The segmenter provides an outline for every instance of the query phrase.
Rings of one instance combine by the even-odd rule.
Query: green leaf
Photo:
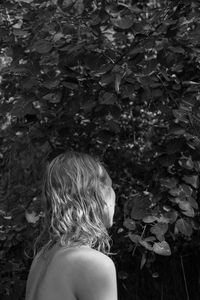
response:
[[[175,222],[178,216],[178,215],[177,211],[173,210],[172,211],[166,212],[164,215],[165,218],[168,219],[169,223],[172,224]]]
[[[198,209],[198,207],[199,207],[197,202],[193,197],[189,197],[187,198],[191,205],[194,209]]]
[[[78,84],[72,82],[68,82],[64,81],[63,83],[62,81],[62,85],[68,88],[69,89],[73,90],[78,89],[79,85],[78,87]]]
[[[133,243],[138,244],[141,239],[141,237],[139,235],[130,233],[129,232],[128,236]]]
[[[144,240],[140,240],[139,242],[142,246],[148,250],[152,251],[153,250],[153,246],[152,248],[151,244]]]
[[[37,52],[41,54],[45,54],[50,52],[52,48],[52,44],[49,41],[45,40],[39,40],[35,42],[32,47],[32,50]]]
[[[144,53],[145,51],[145,49],[140,47],[136,47],[131,50],[130,51],[128,54],[131,55],[135,55],[139,53]]]
[[[52,89],[56,88],[59,84],[59,80],[54,80],[50,81],[45,81],[42,85],[48,89]]]
[[[187,197],[190,197],[192,195],[193,191],[193,190],[189,185],[185,184],[181,184],[180,186],[182,190],[183,190]]]
[[[61,99],[61,94],[57,93],[59,94],[49,93],[47,94],[44,96],[43,95],[43,99],[48,101],[52,103],[59,103]]]
[[[178,182],[178,180],[174,177],[170,177],[172,178],[161,178],[160,180],[161,186],[163,186],[169,189],[173,189],[177,186]]]
[[[169,48],[172,52],[177,53],[184,54],[185,52],[185,50],[181,47],[176,47],[170,46]]]
[[[129,218],[127,218],[126,220],[125,218],[125,222],[124,220],[123,226],[130,230],[135,230],[136,226],[135,221]]]
[[[175,197],[178,197],[185,196],[185,194],[181,188],[180,185],[179,187],[171,189],[168,191],[169,194]]]
[[[195,215],[194,209],[192,207],[190,203],[191,202],[185,201],[180,201],[178,204],[180,208],[181,209],[183,214],[189,217],[194,217]]]
[[[182,158],[178,161],[180,165],[181,166],[186,169],[188,170],[192,170],[194,168],[194,164],[191,158],[191,157],[187,158]]]
[[[198,175],[186,176],[186,174],[183,178],[183,181],[189,184],[195,188],[196,190],[199,186],[199,180]]]
[[[104,95],[99,96],[99,103],[102,104],[111,105],[116,103],[117,101],[117,96],[116,98],[115,94],[109,92],[105,92],[105,93],[102,94]]]
[[[99,82],[101,86],[103,86],[110,85],[113,81],[114,83],[114,75],[112,74],[104,74]]]
[[[28,4],[33,2],[35,0],[18,0],[18,2],[21,2],[28,3]]]
[[[169,244],[165,241],[163,241],[159,243],[154,243],[153,246],[153,250],[156,254],[164,256],[170,256],[171,254],[171,250]]]
[[[33,223],[33,224],[37,223],[40,218],[40,215],[37,215],[35,211],[32,211],[31,213],[27,211],[26,210],[25,215],[26,219],[28,223]]]
[[[162,223],[158,224],[160,223],[157,224],[152,227],[151,226],[150,232],[156,236],[159,241],[163,241],[164,239],[164,235],[168,230],[168,224],[160,224]]]
[[[133,20],[133,16],[132,15],[128,15],[126,16],[122,16],[124,17],[118,16],[118,18],[111,18],[111,21],[114,26],[119,28],[122,29],[129,29],[134,24]]]
[[[179,232],[186,236],[190,237],[192,235],[193,231],[192,225],[189,222],[182,218],[181,218],[177,220],[175,224],[175,232]]]
[[[140,265],[140,269],[142,269],[144,266],[147,260],[147,256],[145,252],[144,254],[143,252]]]
[[[118,95],[119,93],[119,91],[122,78],[122,75],[118,73],[116,73],[115,76],[115,90]]]
[[[145,216],[142,220],[143,222],[149,224],[147,223],[152,223],[156,221],[157,218],[156,217],[152,215],[147,215],[149,216]]]

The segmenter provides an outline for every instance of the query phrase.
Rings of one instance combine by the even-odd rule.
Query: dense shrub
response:
[[[113,251],[118,254],[112,257],[116,261],[121,299],[162,299],[164,294],[166,299],[198,299],[198,291],[186,273],[191,272],[190,263],[198,262],[199,240],[199,227],[200,115],[200,49],[199,26],[200,14],[198,1],[157,0],[141,1],[35,0],[6,0],[0,7],[1,40],[0,67],[1,72],[0,133],[1,144],[0,153],[1,172],[0,233],[0,274],[1,278],[0,293],[2,299],[22,299],[32,254],[33,242],[38,233],[43,215],[40,204],[42,171],[47,160],[68,149],[73,149],[97,155],[104,161],[111,174],[118,198],[114,225],[111,231],[113,239]],[[195,278],[199,272],[193,268]]]

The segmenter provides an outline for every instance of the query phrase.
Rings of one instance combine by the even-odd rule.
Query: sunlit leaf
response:
[[[171,254],[171,250],[169,244],[165,241],[163,241],[159,243],[154,243],[153,246],[153,251],[157,254],[165,256],[170,256]]]
[[[25,214],[26,219],[28,223],[32,223],[35,224],[40,219],[40,215],[37,215],[35,211],[30,212],[26,211]]]

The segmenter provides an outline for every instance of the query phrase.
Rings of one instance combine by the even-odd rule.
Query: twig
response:
[[[142,239],[145,233],[147,225],[145,225],[143,231],[141,235],[141,239]],[[133,256],[134,256],[136,249],[138,245],[138,244],[137,242],[133,250],[132,255]]]
[[[187,300],[191,300],[190,299],[188,291],[187,282],[186,278],[185,273],[183,262],[182,256],[180,256],[181,262],[181,264],[183,275],[185,287],[187,298]]]

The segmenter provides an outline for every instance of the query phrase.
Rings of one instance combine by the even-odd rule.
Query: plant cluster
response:
[[[31,258],[34,239],[39,232],[43,215],[40,198],[42,173],[47,160],[66,150],[72,149],[97,155],[104,161],[110,172],[118,198],[114,225],[112,231],[114,243],[113,247],[119,254],[116,260],[118,268],[118,278],[124,287],[128,274],[122,263],[125,254],[127,261],[137,258],[141,269],[147,269],[157,277],[153,271],[153,264],[165,256],[169,258],[184,254],[199,248],[199,225],[200,117],[200,10],[198,1],[176,0],[101,1],[75,0],[6,0],[0,6],[0,73],[1,98],[0,103],[0,162],[1,166],[0,177],[0,243],[1,247],[0,254],[0,295],[4,299],[22,299]]]

